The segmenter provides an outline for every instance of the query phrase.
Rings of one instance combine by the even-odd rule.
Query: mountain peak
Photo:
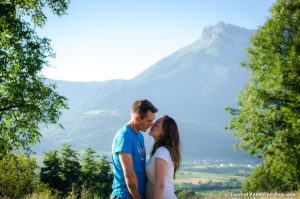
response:
[[[155,80],[163,78],[177,76],[175,75],[181,76],[182,70],[190,70],[190,68],[198,67],[204,63],[209,60],[213,60],[212,63],[216,60],[222,60],[242,58],[242,60],[245,56],[245,49],[249,43],[249,39],[255,32],[255,30],[251,30],[222,22],[219,22],[215,25],[209,26],[204,28],[202,33],[202,37],[196,41],[182,48],[168,56],[164,58],[135,77],[132,82],[143,82],[151,80]],[[175,68],[174,63],[179,63]]]
[[[207,42],[219,42],[223,40],[235,39],[237,35],[244,34],[249,31],[248,29],[237,26],[231,24],[227,24],[223,22],[219,22],[215,25],[212,25],[204,28],[202,34],[200,41],[201,40]]]

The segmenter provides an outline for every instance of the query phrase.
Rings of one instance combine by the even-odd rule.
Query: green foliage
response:
[[[44,157],[43,164],[40,174],[41,178],[41,182],[47,184],[50,189],[59,191],[61,196],[67,196],[68,194],[73,198],[87,197],[98,198],[108,198],[111,192],[113,177],[109,163],[106,159],[106,157],[100,158],[96,152],[89,148],[84,152],[81,162],[78,154],[75,150],[73,150],[69,144],[64,144],[60,151],[52,151],[46,152]]]
[[[82,160],[82,164],[83,184],[87,187],[91,188],[94,187],[94,183],[97,176],[96,172],[97,168],[96,158],[100,157],[96,154],[95,150],[94,152],[91,148],[87,148],[89,149],[85,150]]]
[[[63,193],[65,194],[71,191],[74,186],[77,190],[78,189],[80,185],[80,174],[81,166],[79,160],[79,153],[72,149],[70,144],[64,144],[61,151],[60,162],[60,176],[62,180],[63,188]]]
[[[48,7],[52,13],[59,16],[63,15],[66,11],[70,2],[70,0],[25,0],[27,1],[21,0],[2,0],[0,1],[1,9],[1,16],[6,15],[13,14],[15,18],[16,17],[21,17],[28,16],[30,17],[32,22],[37,26],[41,26],[45,25],[47,17],[46,16],[43,12],[44,7]],[[11,12],[8,11],[8,7],[9,8]],[[14,25],[12,24],[7,24],[10,25]]]
[[[278,159],[270,159],[263,161],[265,162],[253,171],[248,179],[243,183],[242,192],[276,192],[287,191],[291,192],[295,190],[299,186],[299,182],[294,180],[297,176],[297,172],[296,168],[291,165],[286,165],[286,162],[282,162]]]
[[[287,191],[296,190],[300,188],[300,113],[300,5],[300,1],[296,0],[278,0],[271,9],[272,13],[272,17],[266,21],[264,25],[258,29],[256,35],[252,38],[250,47],[248,50],[248,59],[243,65],[252,74],[245,88],[240,94],[238,98],[238,109],[229,108],[227,109],[232,115],[231,123],[228,127],[235,131],[235,135],[241,139],[240,147],[248,150],[248,153],[260,157],[264,157],[264,164],[255,171],[249,179],[244,188],[253,191],[260,191],[258,190],[270,191],[274,190],[281,191]]]
[[[23,198],[28,199],[57,199],[60,197],[56,194],[55,194],[52,192],[48,190],[41,192],[36,192],[29,195],[27,195]]]
[[[106,197],[100,197],[99,194],[95,193],[96,192],[91,192],[90,190],[83,188],[81,192],[80,197],[82,199],[102,199],[100,198],[106,199],[104,198],[109,198],[108,196]]]
[[[71,145],[65,143],[59,153],[57,150],[46,152],[44,157],[43,164],[41,168],[40,175],[41,182],[46,184],[54,190],[58,190],[63,196],[70,192],[75,188],[77,190],[80,186],[80,178],[81,174],[80,172],[81,166],[79,160],[79,154],[75,150],[71,149]]]
[[[54,85],[48,85],[41,73],[42,68],[47,65],[47,59],[54,56],[48,39],[38,37],[31,25],[24,20],[27,16],[31,17],[34,25],[41,26],[45,24],[46,18],[42,11],[45,6],[49,7],[54,14],[61,15],[66,11],[69,0],[30,0],[24,1],[0,0],[0,86],[0,157],[5,154],[17,149],[23,149],[30,151],[29,146],[39,140],[40,135],[38,125],[41,123],[57,123],[58,119],[61,114],[60,110],[67,107],[65,98],[57,93]]]
[[[58,151],[54,150],[55,151],[50,151],[45,153],[43,162],[44,166],[41,168],[40,175],[41,182],[48,184],[49,186],[55,190],[63,191],[62,190],[62,180],[60,176],[60,160],[58,156]]]
[[[175,191],[176,196],[180,199],[184,199],[191,198],[194,196],[195,196],[195,192],[191,189],[179,189]]]
[[[105,198],[108,197],[111,192],[112,183],[113,179],[113,176],[111,172],[111,168],[108,161],[107,160],[104,156],[101,160],[94,150],[90,149],[92,148],[88,148],[84,153],[82,161],[82,172],[83,186],[88,190],[93,193],[98,193],[101,197]]]
[[[37,164],[35,159],[30,159],[24,155],[20,155],[16,156],[11,154],[9,154],[2,157],[0,161],[0,197],[20,198],[26,194],[30,194],[35,189],[37,180],[38,180],[38,175],[36,175]]]

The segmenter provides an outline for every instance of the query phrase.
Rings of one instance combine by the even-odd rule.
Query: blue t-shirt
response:
[[[146,155],[144,143],[144,138],[141,132],[134,132],[132,128],[127,124],[121,128],[117,133],[113,141],[112,146],[112,155],[113,169],[114,179],[112,188],[113,190],[112,195],[119,196],[125,199],[130,199],[132,198],[127,188],[125,181],[124,172],[121,165],[119,157],[118,152],[122,152],[129,153],[132,155],[135,174],[136,174],[138,182],[138,187],[141,198],[145,198],[146,175],[145,173]]]

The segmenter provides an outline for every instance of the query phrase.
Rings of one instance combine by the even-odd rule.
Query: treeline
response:
[[[59,197],[60,198],[70,196],[73,198],[83,198],[84,195],[89,198],[108,198],[111,192],[113,177],[110,165],[106,157],[100,157],[95,151],[90,148],[86,149],[82,155],[81,155],[68,144],[64,144],[60,150],[53,150],[45,153],[43,159],[43,163],[40,167],[37,163],[36,158],[27,156],[23,154],[14,155],[14,154],[4,155],[0,161],[0,197],[19,198],[29,195],[39,193],[46,193],[51,195],[55,198]]]
[[[179,190],[193,190],[194,192],[207,191],[215,191],[228,190],[237,189],[241,189],[242,185],[242,184],[240,181],[235,178],[231,178],[227,181],[223,182],[215,182],[211,181],[211,180],[205,183],[200,182],[197,184],[188,183],[184,183],[177,185],[176,184],[176,189]]]

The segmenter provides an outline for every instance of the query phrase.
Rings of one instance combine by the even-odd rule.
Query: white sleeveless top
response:
[[[155,160],[156,158],[160,158],[166,160],[168,164],[168,168],[167,172],[165,185],[163,195],[163,199],[177,199],[176,195],[174,193],[174,182],[173,178],[174,170],[174,165],[170,155],[170,153],[168,149],[164,147],[159,147],[150,159],[147,161],[146,166],[146,173],[148,180],[147,179],[146,195],[146,199],[154,199],[155,179]]]

